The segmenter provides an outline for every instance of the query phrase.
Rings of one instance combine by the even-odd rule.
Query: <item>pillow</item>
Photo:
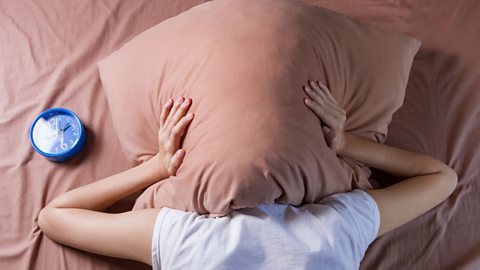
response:
[[[393,113],[402,105],[412,60],[419,49],[421,41],[349,18],[323,8],[286,0],[217,0],[196,6],[145,31],[99,62],[100,77],[106,93],[115,128],[127,156],[133,166],[152,158],[158,152],[157,135],[162,106],[169,97],[188,96],[193,100],[190,110],[196,114],[184,138],[182,148],[186,149],[186,156],[176,175],[152,185],[138,199],[133,209],[149,207],[167,207],[217,216],[225,215],[233,209],[254,207],[262,203],[283,203],[295,205],[318,202],[324,197],[333,193],[350,191],[354,188],[370,189],[368,168],[354,161],[339,157],[328,147],[321,131],[320,120],[302,103],[305,96],[302,87],[309,80],[324,81],[347,114],[346,130],[377,142],[384,143]]]

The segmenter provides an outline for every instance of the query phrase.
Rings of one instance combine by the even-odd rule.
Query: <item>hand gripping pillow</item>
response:
[[[322,134],[320,121],[303,103],[304,94],[302,87],[310,79],[325,82],[338,102],[347,112],[346,130],[380,143],[384,142],[392,115],[402,104],[412,61],[421,44],[418,40],[349,18],[323,8],[286,0],[218,0],[199,5],[161,23],[142,33],[99,62],[100,75],[108,100],[115,128],[128,158],[136,165],[153,157],[158,151],[157,135],[162,106],[169,97],[187,96],[193,99],[190,111],[196,114],[184,138],[182,148],[186,149],[186,156],[176,175],[149,187],[138,199],[134,208],[165,206],[214,216],[227,214],[231,209],[254,207],[262,203],[286,203],[295,205],[318,202],[321,198],[332,193],[349,191],[353,188],[371,188],[369,181],[370,171],[359,163],[339,157],[328,147]]]

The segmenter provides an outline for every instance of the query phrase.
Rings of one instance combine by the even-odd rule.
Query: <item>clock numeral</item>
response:
[[[67,150],[68,149],[68,145],[66,143],[62,143],[61,146],[62,150]]]
[[[78,134],[75,130],[74,135],[75,136],[79,135]]]

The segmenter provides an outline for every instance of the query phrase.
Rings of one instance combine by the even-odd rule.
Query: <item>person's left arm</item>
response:
[[[163,108],[160,120],[160,127],[158,135],[159,145],[159,153],[151,159],[136,167],[64,193],[49,203],[40,213],[38,219],[38,224],[43,232],[50,238],[59,243],[98,254],[141,261],[151,265],[151,238],[156,217],[160,209],[145,209],[115,214],[101,212],[117,201],[156,182],[175,174],[185,155],[185,151],[180,149],[180,140],[187,127],[193,118],[193,114],[185,115],[191,104],[191,99],[178,98],[176,102],[169,100]]]

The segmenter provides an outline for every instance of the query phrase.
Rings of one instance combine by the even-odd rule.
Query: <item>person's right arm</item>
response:
[[[398,227],[416,218],[434,207],[450,196],[457,186],[457,177],[456,172],[439,160],[429,156],[374,142],[343,131],[343,127],[346,119],[345,111],[339,107],[325,85],[310,82],[310,87],[305,87],[305,91],[310,99],[305,100],[306,105],[326,124],[322,129],[328,144],[338,155],[349,158],[399,177],[407,179],[382,189],[366,190],[369,195],[375,200],[379,208],[381,220],[380,228],[377,237]]]

